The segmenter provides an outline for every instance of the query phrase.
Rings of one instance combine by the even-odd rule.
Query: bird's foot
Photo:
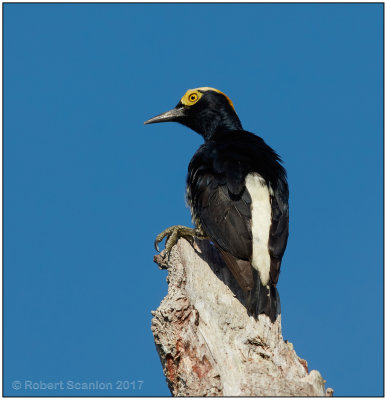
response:
[[[175,225],[177,226],[172,226],[166,229],[157,236],[154,243],[155,248],[159,253],[159,244],[166,236],[166,240],[165,249],[166,253],[169,254],[172,248],[177,242],[180,237],[185,238],[192,246],[195,238],[202,239],[200,240],[207,239],[203,232],[199,229],[194,229],[179,225]]]

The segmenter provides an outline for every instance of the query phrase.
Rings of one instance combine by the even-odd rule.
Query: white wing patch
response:
[[[252,267],[259,272],[261,281],[263,285],[267,285],[269,281],[270,267],[271,261],[268,247],[269,235],[271,224],[271,206],[270,193],[272,193],[271,187],[268,187],[265,180],[257,173],[252,173],[247,175],[245,184],[252,200],[251,210],[252,214],[252,226],[253,248],[251,260]]]

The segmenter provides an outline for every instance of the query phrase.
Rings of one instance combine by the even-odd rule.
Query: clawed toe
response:
[[[185,238],[192,245],[194,241],[196,234],[195,230],[184,226],[176,225],[166,229],[157,236],[154,243],[155,248],[159,253],[159,244],[166,236],[166,240],[165,249],[168,255],[173,247],[181,237]]]

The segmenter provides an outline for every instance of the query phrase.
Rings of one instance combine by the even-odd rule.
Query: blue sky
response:
[[[211,85],[230,95],[245,129],[257,133],[283,157],[289,175],[290,195],[290,236],[278,287],[281,297],[284,338],[293,343],[299,356],[307,360],[311,369],[318,369],[337,395],[381,395],[383,370],[383,215],[382,182],[383,154],[383,4],[4,4],[4,394],[9,395],[169,395],[151,333],[151,312],[167,293],[166,274],[153,263],[153,237],[170,224],[192,224],[184,200],[186,171],[190,158],[203,141],[197,134],[178,124],[143,125],[143,121],[173,107],[188,88]],[[97,382],[112,383],[113,390],[29,389],[25,382]],[[130,389],[118,389],[117,381],[130,381]],[[22,389],[12,388],[13,381],[21,381]]]

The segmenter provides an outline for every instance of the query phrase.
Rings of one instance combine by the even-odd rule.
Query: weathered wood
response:
[[[292,344],[283,340],[281,330],[281,317],[279,316],[274,324],[264,315],[260,315],[258,321],[248,315],[243,304],[243,296],[237,284],[222,260],[217,250],[207,241],[197,241],[194,247],[181,238],[172,251],[168,260],[162,254],[155,256],[155,262],[162,268],[168,270],[168,293],[157,310],[153,312],[152,330],[169,388],[174,396],[330,396],[334,393],[332,389],[325,390],[324,381],[317,370],[308,371],[307,362],[298,357],[293,348]]]

